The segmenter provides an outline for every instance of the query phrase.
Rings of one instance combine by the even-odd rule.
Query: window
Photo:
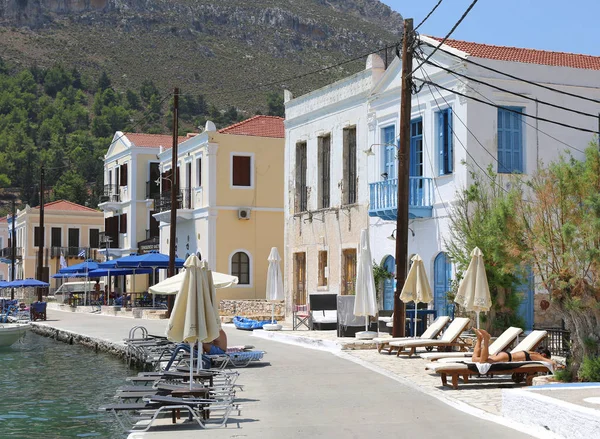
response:
[[[155,219],[153,215],[159,212],[155,211],[150,211],[149,214],[149,234],[147,234],[146,239],[154,238],[155,237],[159,237],[160,233],[159,225],[159,221]]]
[[[232,158],[232,185],[239,187],[252,187],[252,168],[251,170],[252,156],[246,156],[234,155]]]
[[[34,247],[38,247],[40,244],[40,228],[39,226],[35,226],[34,229]]]
[[[77,256],[79,253],[79,229],[69,228],[68,231],[68,248],[69,246],[68,255],[71,256]]]
[[[410,155],[410,164],[409,175],[415,177],[423,177],[423,128],[422,119],[420,118],[411,121]]]
[[[105,236],[109,238],[110,242],[108,243],[110,248],[119,248],[119,238],[118,234],[119,218],[118,216],[109,217],[105,218]]]
[[[124,164],[120,166],[120,176],[119,180],[120,182],[120,186],[127,186],[128,174],[127,164]]]
[[[126,214],[121,214],[119,217],[119,233],[127,233],[127,214],[125,213]]]
[[[51,230],[51,247],[61,247],[62,245],[62,228],[52,227]]]
[[[301,142],[296,144],[296,171],[295,176],[296,180],[295,209],[296,212],[303,212],[307,210],[307,146],[306,142]]]
[[[328,285],[328,251],[319,251],[318,262],[318,286],[324,287]]]
[[[99,244],[99,229],[90,229],[89,232],[89,247],[95,249],[100,247]]]
[[[318,193],[320,194],[319,198],[318,209],[330,207],[330,154],[331,138],[328,134],[327,136],[322,136],[318,138],[318,174],[319,178],[318,183]]]
[[[452,116],[452,111],[450,107],[436,113],[437,145],[439,175],[445,175],[453,173],[453,139]]]
[[[524,171],[523,166],[523,138],[522,121],[524,108],[518,107],[498,108],[498,173],[521,173]]]
[[[383,171],[382,175],[384,179],[390,178],[391,179],[397,178],[396,168],[397,170],[397,159],[396,155],[397,147],[397,143],[395,137],[395,128],[394,125],[383,128],[382,135],[384,152],[383,157],[384,162],[383,165]]]
[[[231,261],[231,275],[238,277],[238,285],[250,285],[250,266],[249,257],[247,253],[243,252],[237,252],[232,256]]]
[[[146,197],[146,199],[154,199],[158,197],[160,193],[160,174],[159,163],[151,162],[149,165],[149,179]]]
[[[356,132],[356,127],[343,129],[343,177],[342,200],[344,204],[352,204],[356,203],[357,189],[357,175]]]
[[[196,187],[202,187],[202,158],[200,157],[196,159]]]

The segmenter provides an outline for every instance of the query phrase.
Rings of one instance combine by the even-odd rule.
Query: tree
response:
[[[111,88],[111,81],[106,72],[104,70],[99,77],[97,87],[98,91],[104,91],[110,88]]]
[[[564,157],[544,168],[540,168],[529,181],[513,189],[522,227],[522,236],[513,242],[512,253],[532,264],[535,274],[549,294],[551,300],[561,312],[566,327],[571,333],[572,372],[576,374],[583,359],[597,357],[600,352],[600,157],[597,145],[592,145],[585,150],[585,160],[579,161],[570,156]]]
[[[138,94],[133,91],[129,89],[127,89],[126,94],[126,98],[129,108],[134,110],[138,110],[140,107],[140,98]]]
[[[63,199],[79,204],[85,205],[88,196],[88,192],[85,179],[75,171],[71,170],[67,170],[60,178],[54,187],[53,196],[54,200]]]
[[[62,65],[56,65],[48,70],[44,78],[44,88],[47,94],[53,97],[60,91],[69,86],[73,84],[73,79],[70,72],[67,72]]]
[[[145,103],[150,103],[151,98],[154,96],[159,97],[159,92],[157,88],[152,81],[148,80],[144,80],[140,87],[140,95],[142,99]]]
[[[272,92],[267,95],[267,100],[268,110],[267,114],[271,116],[276,116],[285,117],[285,109],[283,97],[280,93]]]
[[[501,332],[509,326],[522,326],[522,319],[518,316],[517,311],[521,300],[517,291],[523,280],[526,267],[521,259],[509,251],[514,241],[514,235],[519,236],[520,230],[514,199],[518,194],[506,193],[497,174],[490,167],[484,175],[470,171],[472,183],[465,189],[457,192],[456,202],[450,213],[450,238],[445,241],[448,256],[457,266],[457,279],[461,279],[470,262],[470,253],[475,247],[479,247],[483,253],[486,270],[493,306],[486,317],[481,316],[487,329]]]

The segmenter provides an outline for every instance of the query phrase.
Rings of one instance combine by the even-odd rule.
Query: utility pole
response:
[[[11,281],[15,281],[15,271],[16,249],[16,241],[15,243],[16,237],[15,233],[16,211],[16,201],[14,197],[11,201],[12,201],[12,222],[11,229],[12,227],[11,238]],[[14,288],[11,288],[11,300],[14,300]]]
[[[393,337],[405,337],[406,316],[405,305],[400,299],[400,292],[405,282],[407,273],[408,231],[408,207],[409,185],[410,137],[412,80],[412,60],[413,20],[407,18],[404,22],[402,62],[402,83],[400,113],[400,129],[398,163],[398,191],[395,259],[396,257],[396,289],[394,296]]]
[[[173,116],[173,130],[172,153],[171,184],[171,199],[170,222],[169,254],[168,277],[175,276],[176,235],[177,201],[177,197],[179,190],[179,185],[177,169],[178,126],[178,101],[179,89],[174,87]],[[173,307],[173,300],[171,294],[168,297],[168,316],[170,317]]]
[[[43,164],[40,171],[40,200],[39,223],[39,232],[38,241],[39,245],[38,250],[38,254],[37,279],[41,281],[43,277],[43,262],[44,240],[44,176],[45,172]],[[42,295],[42,288],[38,286],[37,293],[38,301],[40,302],[43,300]]]

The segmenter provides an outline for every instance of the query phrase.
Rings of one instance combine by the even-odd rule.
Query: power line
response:
[[[419,27],[425,23],[438,7],[442,2],[444,0],[439,0],[438,2],[433,8],[422,21],[418,24],[414,30],[416,32],[419,28]]]
[[[452,34],[455,30],[461,23],[478,1],[479,0],[474,0],[465,11],[463,14],[451,29],[448,33],[440,42],[428,56],[420,65],[413,69],[410,75],[413,75],[425,62],[429,60],[444,43]]]
[[[576,98],[600,104],[600,100],[595,99],[565,91],[522,78],[490,67],[477,62],[469,58],[462,57],[456,54],[441,48],[425,41],[421,40],[421,42],[432,47],[436,47],[436,49],[444,53],[477,66],[513,79],[533,85],[551,91]]]
[[[381,48],[367,52],[353,58],[335,64],[302,74],[296,75],[267,83],[257,84],[253,86],[235,90],[222,91],[213,93],[203,94],[203,96],[217,96],[240,92],[251,91],[255,91],[261,88],[269,87],[283,83],[293,81],[329,70],[364,58],[372,54],[381,52],[388,49],[398,47],[396,46],[402,42],[400,41],[391,45],[387,45]],[[198,94],[185,94],[179,93],[179,96],[194,95]]]
[[[434,66],[452,74],[457,75],[469,80],[489,87],[500,91],[504,92],[526,99],[533,101],[536,101],[542,104],[566,111],[572,112],[578,114],[596,119],[598,118],[598,115],[589,113],[566,107],[556,104],[550,102],[544,101],[516,92],[491,84],[473,77],[468,76],[464,74],[457,72],[445,67],[431,61],[426,61],[427,64]]]
[[[584,153],[584,151],[565,142],[549,134],[530,123],[524,119],[523,122],[527,125],[557,142],[562,144],[567,147],[577,152]],[[455,76],[457,80],[473,91],[481,96],[493,104],[496,105],[494,101],[477,90],[464,81],[458,76],[456,76],[455,72],[449,72]],[[442,96],[440,92],[440,97],[441,95],[443,99],[443,94]],[[427,75],[430,80],[431,78]]]
[[[438,88],[449,92],[484,104],[490,106],[505,110],[513,113],[520,114],[527,117],[541,121],[550,123],[554,124],[579,131],[595,134],[597,134],[597,131],[581,127],[575,126],[541,117],[523,113],[517,110],[487,102],[481,99],[471,96],[467,95],[432,82],[424,80],[419,78],[414,78],[428,85],[432,85]]]

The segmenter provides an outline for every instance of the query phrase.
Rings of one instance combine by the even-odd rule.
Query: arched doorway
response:
[[[394,276],[390,278],[385,279],[384,283],[383,292],[383,310],[393,310],[394,306],[394,295],[395,273],[395,258],[388,255],[385,259],[383,263],[383,268]]]
[[[452,316],[453,312],[453,308],[448,301],[446,293],[450,290],[451,278],[451,264],[447,256],[444,252],[440,252],[436,257],[434,261],[434,306],[438,316],[444,316],[448,315]]]

